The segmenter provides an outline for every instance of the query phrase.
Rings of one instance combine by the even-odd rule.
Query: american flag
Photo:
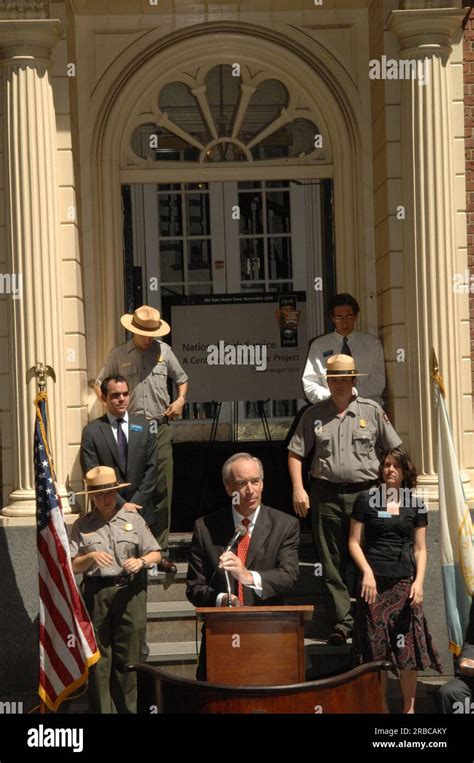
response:
[[[37,516],[37,534],[39,577],[40,660],[39,675],[39,696],[50,710],[57,711],[62,701],[87,680],[89,666],[95,663],[100,657],[91,623],[72,571],[69,546],[60,499],[56,491],[54,466],[47,438],[47,393],[40,392],[35,402],[36,414],[34,441],[34,461]]]

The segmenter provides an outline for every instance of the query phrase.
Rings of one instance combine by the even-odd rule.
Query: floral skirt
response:
[[[422,670],[430,668],[442,673],[439,656],[431,638],[421,604],[411,609],[409,597],[412,582],[411,578],[399,579],[388,577],[377,577],[377,601],[373,604],[367,604],[359,595],[356,602],[356,610],[353,634],[353,654],[357,664],[388,659],[395,667],[397,674],[404,669]]]

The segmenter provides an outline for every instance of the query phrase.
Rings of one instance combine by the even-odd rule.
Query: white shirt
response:
[[[382,396],[385,386],[385,373],[383,348],[379,339],[372,335],[354,331],[346,337],[358,373],[369,374],[366,376],[356,377],[357,392],[360,397],[371,399],[382,405]],[[316,338],[311,344],[302,378],[303,387],[306,397],[312,403],[329,398],[330,394],[325,376],[327,359],[332,355],[341,354],[344,338],[337,331]]]
[[[117,422],[119,418],[123,419],[121,426],[123,432],[124,432],[127,441],[128,443],[129,437],[129,423],[128,410],[121,416],[115,416],[107,411],[107,417],[111,426],[114,437],[117,443],[118,441],[118,426]]]
[[[262,583],[261,576],[258,572],[249,570],[254,580],[254,585],[246,586],[253,589],[258,596],[262,597]],[[260,509],[260,504],[255,511],[247,517],[249,521],[247,528],[247,532],[251,537],[257,520]],[[233,504],[232,511],[235,528],[238,525],[242,524],[242,520],[244,519],[243,515],[239,513]],[[222,600],[228,595],[225,593],[219,593],[216,600],[216,606],[222,606]]]

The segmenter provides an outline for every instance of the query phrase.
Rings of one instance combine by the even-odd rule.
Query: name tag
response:
[[[144,430],[143,425],[133,424],[131,425],[130,426],[130,430],[136,432],[141,432]]]
[[[384,519],[389,518],[392,516],[390,512],[386,511],[378,511],[377,513],[377,517],[381,519]]]
[[[323,351],[323,356],[324,358],[332,356],[334,354],[335,354],[333,350],[332,349],[324,352]]]
[[[132,363],[130,362],[124,362],[121,364],[122,368],[132,367]]]

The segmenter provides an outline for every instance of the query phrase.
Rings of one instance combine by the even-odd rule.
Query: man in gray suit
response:
[[[107,409],[104,415],[88,424],[83,430],[80,454],[81,466],[84,474],[96,466],[108,466],[115,469],[120,481],[130,483],[129,487],[122,489],[118,494],[117,501],[118,507],[139,511],[146,522],[150,508],[156,485],[157,457],[157,448],[156,437],[150,430],[149,422],[142,416],[128,415],[128,408],[130,400],[128,381],[124,376],[114,375],[105,378],[101,384],[101,398]],[[168,572],[176,570],[175,564],[164,558],[158,567]]]

